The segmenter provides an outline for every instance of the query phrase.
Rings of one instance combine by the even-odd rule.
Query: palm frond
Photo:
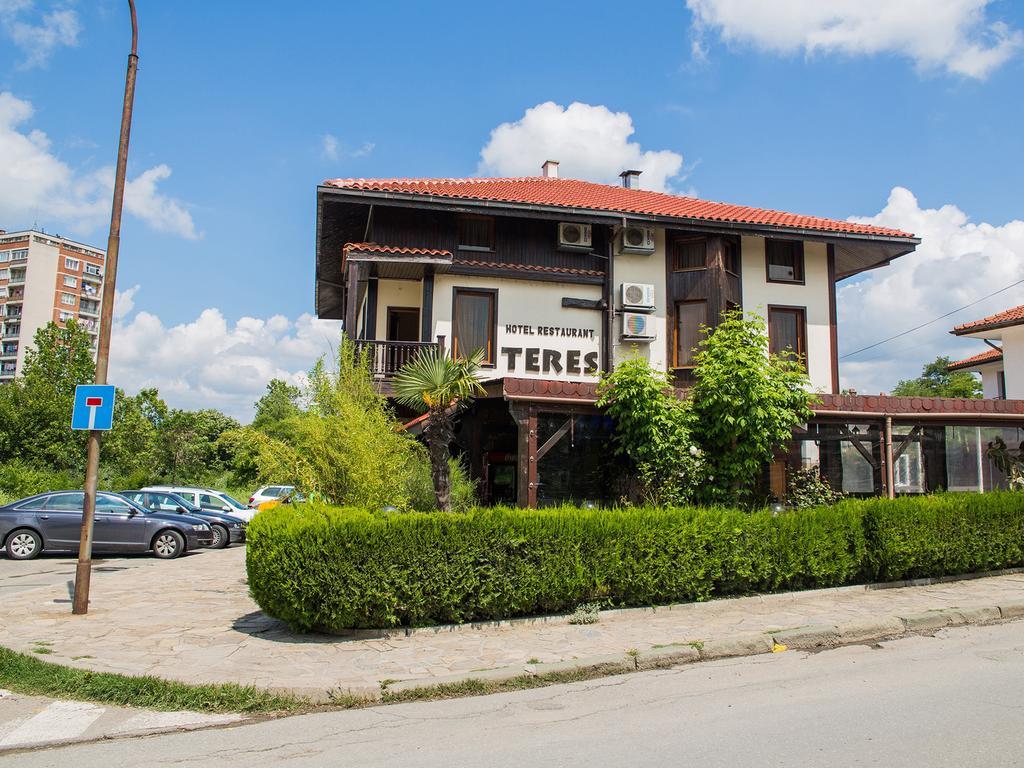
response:
[[[477,377],[483,361],[483,353],[480,349],[465,359],[455,360],[435,348],[422,351],[399,371],[392,383],[393,395],[397,401],[420,412],[431,410],[445,410],[461,400],[469,399],[483,392],[483,388]]]

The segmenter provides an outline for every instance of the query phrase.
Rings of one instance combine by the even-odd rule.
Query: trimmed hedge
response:
[[[615,607],[707,600],[715,596],[835,586],[873,579],[896,579],[981,571],[1024,564],[1024,494],[996,493],[984,495],[957,494],[857,501],[778,515],[718,508],[585,510],[573,506],[540,510],[478,509],[465,514],[372,512],[312,505],[284,505],[258,515],[248,528],[247,566],[251,593],[262,609],[298,630],[337,630],[463,622],[567,611],[594,599]]]

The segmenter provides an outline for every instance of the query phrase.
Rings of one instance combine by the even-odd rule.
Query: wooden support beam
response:
[[[893,462],[901,456],[903,452],[909,445],[913,441],[917,438],[921,430],[921,426],[919,425],[914,427],[908,435],[903,438],[893,451]]]
[[[568,433],[572,426],[575,416],[570,416],[564,424],[542,445],[538,449],[536,453],[538,463],[546,454],[553,447]]]
[[[848,425],[840,425],[840,432],[847,436],[856,449],[870,464],[873,468],[878,469],[878,463],[869,449],[864,446],[858,435],[849,430]]]
[[[434,276],[433,272],[428,272],[422,279],[421,323],[420,340],[425,342],[433,340],[433,320],[432,315],[434,296]]]
[[[522,507],[537,508],[537,411],[535,405],[510,403],[509,408],[518,429],[517,470],[517,504]]]

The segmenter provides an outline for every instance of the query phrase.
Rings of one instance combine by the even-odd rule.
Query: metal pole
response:
[[[891,416],[887,415],[885,419],[884,437],[885,455],[885,480],[887,488],[887,497],[891,499],[895,497],[895,489],[894,487],[895,475],[893,464],[893,454],[892,435],[893,421]]]
[[[134,0],[128,0],[132,29],[131,51],[128,60],[113,196],[110,228],[108,239],[95,376],[95,384],[107,384],[111,327],[113,315],[123,199],[138,59],[137,50],[137,21]],[[83,514],[73,604],[73,614],[86,614],[88,610],[94,518],[100,454],[101,431],[89,431]]]

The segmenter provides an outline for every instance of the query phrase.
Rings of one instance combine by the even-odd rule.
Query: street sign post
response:
[[[108,431],[112,429],[115,395],[115,387],[111,385],[78,385],[76,388],[72,424],[72,430],[103,431]]]

